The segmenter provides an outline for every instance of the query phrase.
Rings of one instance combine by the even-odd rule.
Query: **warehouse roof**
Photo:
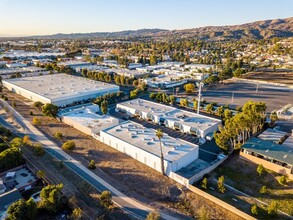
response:
[[[115,88],[119,88],[119,86],[109,84],[80,77],[70,75],[66,74],[51,74],[53,75],[33,76],[35,77],[20,78],[4,80],[4,83],[7,82],[16,86],[32,92],[39,95],[52,100],[65,99],[65,98],[86,96],[84,95],[91,94],[101,92],[106,90]]]
[[[126,106],[126,107],[135,109],[142,112],[149,113],[149,112],[153,114],[154,115],[162,115],[166,113],[171,111],[176,110],[176,108],[169,106],[161,104],[155,102],[149,101],[142,99],[137,99],[128,101],[125,102],[117,104],[121,106]]]
[[[274,129],[269,128],[267,129],[258,136],[258,138],[262,139],[263,140],[272,141],[270,142],[276,143],[280,142],[282,138],[284,138],[287,133],[285,132]]]
[[[249,140],[243,145],[243,149],[250,150],[248,151],[254,152],[263,156],[271,158],[287,164],[293,165],[293,146],[286,145],[282,145],[274,144],[269,141],[267,141],[254,137]]]
[[[159,140],[156,135],[156,130],[144,127],[140,124],[130,121],[126,121],[116,126],[110,127],[102,131],[109,134],[141,149],[145,151],[160,157],[160,144]],[[179,159],[199,147],[194,144],[187,142],[183,140],[171,137],[164,133],[161,139],[162,146],[163,150],[164,159],[171,162]]]
[[[176,109],[176,110],[170,112],[165,114],[165,115],[163,118],[168,120],[178,122],[183,125],[185,125],[191,127],[195,127],[201,130],[205,130],[212,126],[219,123],[221,120],[205,116],[191,112],[185,111],[180,109]]]

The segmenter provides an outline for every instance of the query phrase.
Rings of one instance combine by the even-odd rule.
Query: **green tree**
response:
[[[180,101],[180,106],[185,107],[189,106],[188,105],[188,100],[184,98],[181,98]]]
[[[281,176],[279,180],[277,181],[282,185],[286,185],[287,183],[287,181],[286,176]]]
[[[224,193],[225,191],[224,180],[224,176],[220,176],[222,177],[219,177],[217,184],[218,186],[218,190],[220,193]]]
[[[273,112],[270,114],[271,124],[273,127],[275,123],[278,119],[277,113],[276,112]]]
[[[100,196],[100,203],[105,209],[109,209],[113,203],[112,200],[112,196],[110,191],[103,191]]]
[[[198,101],[196,100],[194,100],[193,105],[194,109],[196,110],[198,107]]]
[[[160,213],[158,211],[154,210],[152,211],[147,215],[146,220],[159,220],[160,218]]]
[[[58,112],[58,106],[48,103],[46,104],[42,107],[42,111],[44,115],[52,117],[56,117],[56,116]]]
[[[19,149],[15,148],[16,147],[12,147],[5,150],[0,153],[0,172],[1,172],[5,170],[10,169],[14,167],[18,166],[24,163],[25,162],[23,158],[21,153],[20,153]]]
[[[29,135],[25,135],[22,140],[23,140],[23,143],[27,145],[30,145],[31,143],[30,136]]]
[[[149,95],[150,99],[155,100],[157,95],[156,93],[152,93]]]
[[[62,145],[62,149],[65,150],[74,150],[76,147],[76,145],[74,141],[67,141]]]
[[[131,99],[135,99],[138,95],[138,90],[136,89],[131,91],[130,92],[130,97]]]
[[[216,113],[219,117],[222,117],[223,116],[224,110],[223,106],[221,106],[217,108]]]
[[[82,219],[83,213],[82,209],[80,208],[77,208],[73,209],[72,213],[70,217],[72,217],[70,218],[74,220],[78,220]]]
[[[150,65],[156,65],[157,63],[157,56],[155,55],[151,55],[150,58]]]
[[[93,160],[91,160],[88,166],[89,169],[96,169],[95,161]]]
[[[269,191],[268,190],[266,186],[262,186],[259,192],[261,193],[259,194],[265,194]]]
[[[163,133],[161,129],[157,129],[156,131],[156,135],[159,140],[161,155],[161,170],[163,175],[165,175],[164,160],[163,150],[162,147],[161,140],[163,136]]]
[[[10,145],[13,147],[19,148],[20,147],[24,144],[23,139],[19,137],[14,138],[11,142],[10,140]]]
[[[206,104],[206,112],[210,114],[213,112],[213,105],[212,104],[208,104],[207,106]]]
[[[195,91],[195,85],[193,83],[189,83],[184,85],[184,90],[188,93],[190,94],[191,93]]]
[[[176,97],[174,95],[170,95],[169,100],[170,100],[170,104],[173,105],[174,105],[175,101],[176,101]]]
[[[101,104],[101,111],[103,114],[107,114],[108,112],[108,101],[104,100]]]
[[[34,104],[34,107],[38,108],[40,111],[41,109],[44,104],[42,102],[38,101],[37,100]]]
[[[8,207],[7,212],[8,216],[7,217],[8,220],[31,220],[36,219],[37,213],[37,205],[33,200],[32,198],[27,201],[25,201],[22,199],[19,200],[13,203]]]
[[[43,188],[40,194],[41,202],[40,200],[39,206],[40,208],[45,209],[49,212],[51,213],[55,213],[59,211],[62,207],[63,206],[62,193],[61,191],[63,187],[63,184],[59,184],[57,185],[49,185]]]
[[[262,176],[265,171],[265,170],[262,164],[259,164],[257,168],[257,173],[260,175],[258,176]]]
[[[208,179],[205,177],[202,181],[201,186],[203,189],[207,189],[208,183]]]
[[[232,112],[228,109],[225,109],[224,114],[224,119],[225,121],[232,118],[233,116]]]

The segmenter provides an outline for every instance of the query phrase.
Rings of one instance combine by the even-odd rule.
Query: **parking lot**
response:
[[[181,139],[191,143],[193,143],[199,145],[199,151],[199,159],[203,160],[209,163],[213,161],[217,158],[217,155],[221,152],[220,148],[217,147],[214,141],[215,140],[209,141],[202,145],[200,145],[199,144],[199,139],[193,135],[185,134],[179,131],[174,130],[170,128],[149,122],[135,117],[132,117],[128,119],[131,120],[140,124],[148,128],[156,129],[155,130],[160,128],[162,131],[172,137]],[[127,120],[127,118],[125,118],[126,114],[118,112],[115,112],[115,108],[113,107],[114,108],[110,108],[109,112],[111,115],[121,119]]]
[[[293,89],[290,89],[270,84],[250,82],[236,80],[224,85],[222,84],[216,87],[205,89],[202,93],[204,99],[208,102],[216,102],[221,105],[229,104],[231,107],[242,106],[246,102],[250,100],[255,101],[261,101],[266,102],[268,108],[268,112],[279,109],[285,105],[289,103],[293,103]],[[190,99],[195,98],[190,96]]]

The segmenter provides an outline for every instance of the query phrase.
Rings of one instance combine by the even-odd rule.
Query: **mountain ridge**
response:
[[[106,39],[113,38],[123,38],[125,39],[141,37],[155,39],[170,39],[174,38],[178,39],[187,38],[196,38],[208,40],[229,40],[252,39],[266,39],[276,37],[293,37],[293,17],[288,17],[290,18],[264,20],[246,23],[238,25],[211,26],[207,26],[195,28],[191,28],[178,30],[169,30],[157,28],[151,29],[126,30],[122,31],[112,32],[102,32],[80,33],[71,33],[69,34],[59,33],[51,35],[44,35],[25,37],[31,39],[69,39],[92,38],[102,38]]]

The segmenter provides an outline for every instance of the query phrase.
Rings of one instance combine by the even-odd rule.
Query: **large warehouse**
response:
[[[130,156],[156,170],[161,172],[161,161],[160,157],[161,153],[160,148],[160,143],[155,130],[147,128],[137,123],[129,121],[127,121],[118,125],[105,129],[100,132],[100,141]],[[198,151],[199,149],[197,145],[184,141],[180,139],[176,139],[164,134],[161,140],[164,158],[165,172],[169,176],[171,172],[175,172],[188,165],[198,158]]]
[[[119,120],[116,118],[112,117],[108,115],[104,115],[98,114],[99,110],[99,105],[87,104],[85,105],[72,107],[63,109],[58,113],[60,117],[61,117],[63,122],[79,130],[88,135],[96,137],[97,134],[99,137],[99,132],[104,129],[115,125],[119,124]]]
[[[123,112],[133,115],[136,115],[144,119],[152,121],[159,124],[164,125],[168,127],[173,129],[182,131],[184,133],[193,134],[199,137],[205,138],[207,134],[212,133],[217,130],[219,125],[221,124],[221,120],[186,111],[169,106],[145,100],[141,99],[137,99],[117,104],[117,110]]]
[[[86,101],[87,99],[94,98],[101,96],[108,93],[115,93],[119,91],[119,86],[109,84],[80,77],[70,75],[66,74],[53,74],[51,75],[37,76],[33,77],[19,78],[3,80],[3,85],[8,89],[13,92],[15,92],[33,101],[40,101],[43,103],[51,103],[58,106],[65,106],[71,104],[75,102]]]

